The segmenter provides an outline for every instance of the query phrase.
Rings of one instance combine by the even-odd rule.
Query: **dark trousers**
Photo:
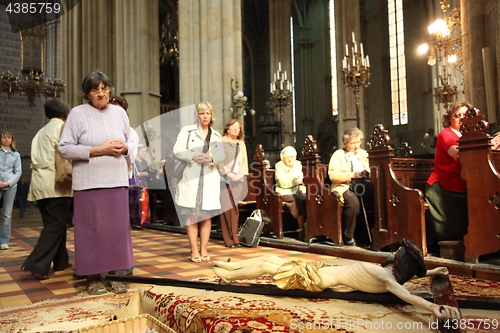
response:
[[[221,193],[226,187],[227,191],[227,196],[221,194],[221,199],[223,199],[223,202],[221,202],[222,211],[220,215],[220,222],[223,239],[225,245],[228,246],[235,245],[240,243],[237,235],[238,231],[239,213],[238,205],[235,204],[232,191],[230,186],[223,183],[221,185]]]
[[[358,216],[361,210],[361,205],[358,196],[349,189],[343,194],[344,201],[344,205],[342,211],[342,224],[343,238],[350,239],[354,237],[354,232],[355,232],[357,216]]]
[[[62,197],[60,198],[48,198],[37,201],[43,222],[43,227],[36,246],[23,264],[24,268],[33,272],[43,274],[48,274],[52,261],[54,264],[54,271],[59,271],[68,268],[69,261],[69,257],[66,245],[66,239],[67,223],[72,201],[72,197]]]
[[[428,184],[426,187],[425,199],[429,206],[428,213],[426,215],[428,238],[428,245],[436,245],[437,241],[452,240],[463,240],[464,235],[467,234],[468,222],[468,212],[467,197],[466,193],[460,193],[444,190],[439,182],[437,182],[430,186]]]
[[[350,189],[343,193],[344,203],[342,213],[343,235],[344,238],[349,239],[353,238],[355,232],[357,219],[361,212],[362,208],[360,198],[363,198],[363,202],[367,210],[372,210],[374,205],[374,189],[373,185],[369,180],[363,179],[353,180]]]
[[[26,205],[27,201],[27,195],[17,195],[17,200],[20,212],[20,215],[21,217],[24,216],[25,212]]]

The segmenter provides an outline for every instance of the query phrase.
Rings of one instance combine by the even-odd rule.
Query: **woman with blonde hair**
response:
[[[197,123],[182,127],[172,151],[177,158],[187,162],[182,178],[179,182],[175,197],[175,201],[178,206],[178,215],[184,215],[186,219],[181,219],[181,224],[185,225],[191,251],[191,262],[209,262],[210,258],[207,248],[211,230],[211,217],[220,214],[220,176],[217,166],[225,159],[222,143],[222,135],[212,128],[213,122],[213,109],[211,104],[207,102],[202,102],[196,105]],[[200,236],[200,245],[198,248],[198,232]]]

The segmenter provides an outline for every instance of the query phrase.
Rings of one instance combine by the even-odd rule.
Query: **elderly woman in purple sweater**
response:
[[[74,219],[76,275],[87,276],[87,292],[92,295],[103,294],[108,290],[115,293],[125,292],[127,289],[122,282],[103,281],[102,276],[106,274],[113,274],[117,271],[133,267],[133,257],[129,218],[128,195],[128,173],[127,162],[130,158],[129,152],[134,151],[133,143],[131,139],[129,121],[124,109],[109,103],[109,96],[113,89],[110,79],[102,72],[96,71],[91,73],[83,80],[81,93],[89,102],[73,108],[69,115],[59,143],[59,152],[61,156],[73,161]]]

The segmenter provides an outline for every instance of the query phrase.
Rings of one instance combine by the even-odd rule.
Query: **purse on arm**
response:
[[[61,157],[58,151],[58,144],[54,145],[55,151],[55,167],[56,171],[55,176],[55,181],[62,184],[67,188],[71,188],[72,184],[72,161],[68,160]],[[61,129],[61,134],[64,127],[64,123]]]
[[[182,179],[185,168],[187,165],[187,161],[182,160],[175,157],[173,152],[165,158],[165,162],[164,167],[166,175],[175,178],[179,180]],[[186,150],[188,147],[188,145],[191,132],[189,132],[186,144]]]

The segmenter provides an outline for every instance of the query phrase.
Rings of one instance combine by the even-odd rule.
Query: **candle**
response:
[[[280,81],[280,90],[283,90],[283,81]]]
[[[345,51],[346,49],[345,55],[348,56],[349,54],[348,48],[348,44],[345,45]]]
[[[355,34],[356,33],[352,32],[352,42],[355,43]]]
[[[273,90],[273,85],[274,84],[270,83],[270,91],[272,94]]]
[[[278,65],[278,71],[281,71],[281,62],[279,62]]]
[[[354,44],[354,53],[357,53],[357,44]]]
[[[287,75],[285,70],[284,75],[284,80],[287,80]]]
[[[365,57],[364,56],[363,48],[363,44],[361,42],[360,44],[360,48],[361,58]]]
[[[277,77],[275,72],[274,75],[274,81],[277,81]]]
[[[369,56],[367,54],[366,59],[366,65],[369,69],[370,65],[369,60]]]

